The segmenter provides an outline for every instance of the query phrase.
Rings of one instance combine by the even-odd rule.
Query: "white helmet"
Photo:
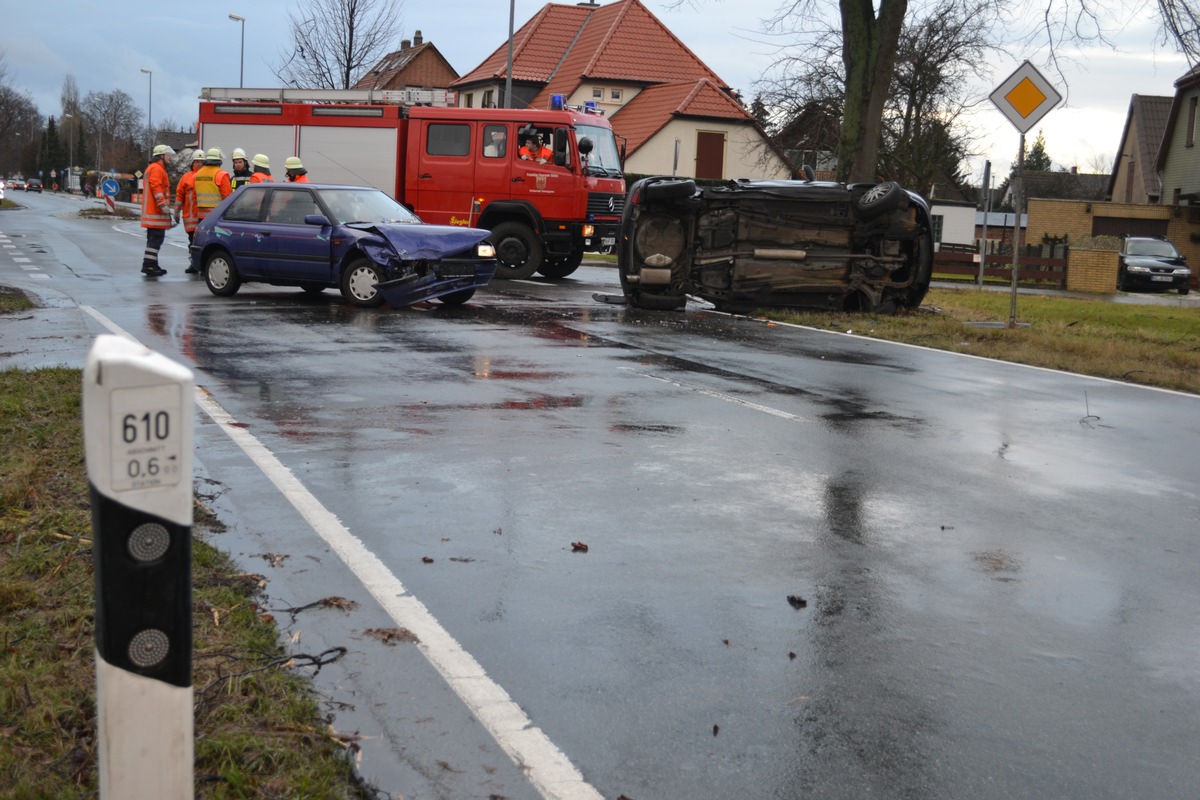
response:
[[[153,150],[153,156],[158,157],[163,155],[174,156],[176,151],[168,145],[164,144],[157,144]]]
[[[232,152],[231,159],[235,160],[239,159],[246,160],[247,157],[245,152],[241,147],[235,148]]]

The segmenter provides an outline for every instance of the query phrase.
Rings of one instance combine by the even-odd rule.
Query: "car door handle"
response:
[[[515,177],[511,178],[512,182],[524,182],[525,179],[522,177]]]
[[[419,179],[432,179],[432,174],[428,173],[422,173],[418,175]]]

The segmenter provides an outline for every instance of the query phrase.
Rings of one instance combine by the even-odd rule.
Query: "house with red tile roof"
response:
[[[607,116],[616,134],[625,140],[627,151],[626,172],[638,174],[674,174],[687,177],[727,179],[746,178],[785,178],[793,175],[793,166],[770,142],[751,114],[735,99],[729,87],[638,0],[617,0],[609,3],[547,4],[514,33],[511,81],[513,107],[549,108],[553,96],[562,96],[568,106],[592,105]],[[478,66],[451,84],[461,107],[503,106],[509,77],[507,40]]]
[[[460,76],[432,43],[424,41],[420,30],[415,30],[413,40],[402,40],[400,49],[388,54],[358,80],[352,88],[375,90],[432,89],[446,89]]]

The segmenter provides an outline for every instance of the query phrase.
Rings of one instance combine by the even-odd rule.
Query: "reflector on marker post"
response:
[[[193,724],[191,583],[192,464],[195,383],[190,370],[126,338],[102,334],[91,348],[83,378],[84,441],[92,505],[94,551],[99,782],[101,798],[131,800],[193,797]]]

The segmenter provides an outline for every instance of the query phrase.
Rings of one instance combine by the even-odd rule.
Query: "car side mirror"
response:
[[[324,214],[309,214],[304,217],[304,224],[308,225],[325,227],[331,225],[330,221]]]

